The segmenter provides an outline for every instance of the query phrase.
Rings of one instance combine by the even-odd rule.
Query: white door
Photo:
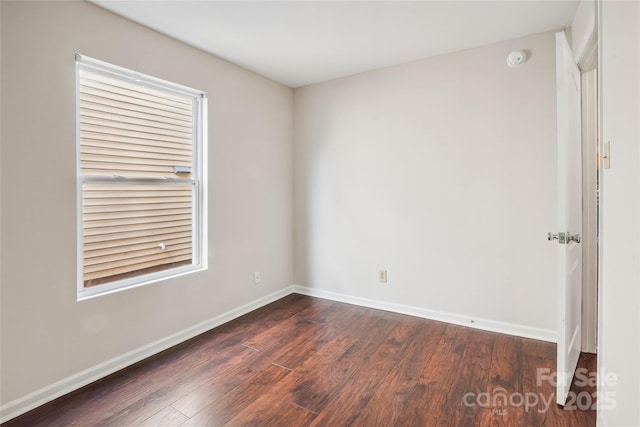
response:
[[[572,382],[581,348],[581,312],[582,300],[581,265],[582,249],[579,243],[582,230],[582,187],[581,164],[581,89],[580,74],[564,32],[557,32],[556,37],[557,108],[558,192],[558,234],[550,235],[549,239],[556,239],[558,244],[558,305],[557,384],[556,399],[558,404],[564,405]]]

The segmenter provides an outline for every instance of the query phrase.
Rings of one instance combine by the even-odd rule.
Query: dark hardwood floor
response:
[[[549,381],[537,381],[538,369],[555,370],[555,344],[476,330],[429,320],[293,294],[5,423],[3,426],[223,426],[553,426],[584,427],[595,426],[595,410],[565,410],[555,404],[555,389]],[[586,407],[596,389],[587,385],[578,388],[574,385],[571,392],[581,397],[574,406]],[[582,354],[579,366],[595,373],[595,356]]]

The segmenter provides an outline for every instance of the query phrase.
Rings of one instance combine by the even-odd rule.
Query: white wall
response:
[[[2,406],[96,365],[290,286],[292,281],[292,90],[84,2],[2,2],[1,41],[2,126],[1,189],[2,218],[1,397]],[[75,92],[74,56],[76,52],[209,92],[209,271],[80,302],[76,302]],[[255,270],[262,272],[263,283],[258,287],[252,283]]]
[[[547,231],[557,231],[556,198],[556,142],[555,53],[553,32],[540,34],[297,89],[294,93],[295,128],[294,133],[295,283],[329,292],[455,314],[541,331],[548,337],[554,337],[556,326],[556,244],[546,242]],[[530,58],[520,69],[510,69],[505,62],[506,54],[513,49],[528,49]],[[378,269],[388,269],[389,283],[383,286],[376,281]]]
[[[624,2],[602,1],[601,6],[600,34],[601,52],[601,92],[602,142],[610,142],[611,152],[611,168],[602,172],[601,219],[601,273],[599,285],[599,322],[598,371],[616,374],[618,378],[617,382],[601,381],[599,391],[603,394],[614,392],[615,408],[599,412],[599,426],[636,426],[640,425],[640,284],[640,4],[636,2]]]

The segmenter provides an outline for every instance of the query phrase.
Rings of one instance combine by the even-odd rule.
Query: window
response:
[[[202,92],[134,72],[83,56],[78,55],[76,62],[77,75],[78,179],[78,233],[79,237],[78,264],[78,299],[140,285],[206,268],[205,197],[205,138],[206,96]]]

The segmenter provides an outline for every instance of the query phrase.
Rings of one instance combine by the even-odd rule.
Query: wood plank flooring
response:
[[[429,320],[293,294],[5,423],[3,426],[411,426],[595,426],[595,410],[565,410],[555,404],[554,387],[547,381],[538,382],[537,369],[555,370],[555,344],[476,330]],[[581,406],[595,394],[595,387],[573,385],[572,392],[582,396]],[[595,373],[595,355],[582,354],[579,366]]]

